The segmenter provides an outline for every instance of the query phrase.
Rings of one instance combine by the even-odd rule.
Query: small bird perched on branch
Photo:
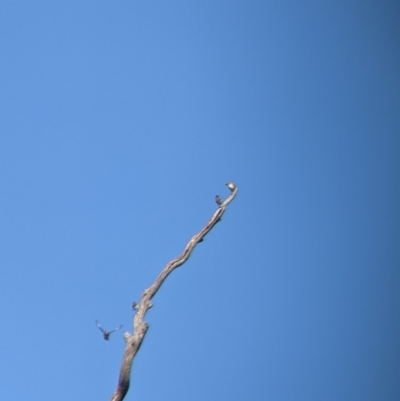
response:
[[[220,206],[221,206],[223,202],[219,195],[216,195],[215,197],[215,201],[219,207]]]
[[[132,310],[136,312],[139,310],[139,306],[140,306],[138,302],[134,301],[133,303],[132,301]],[[152,302],[150,301],[149,300],[149,304],[148,308],[151,309],[153,306]]]
[[[232,193],[236,188],[236,187],[234,183],[230,182],[226,183],[226,184]]]
[[[100,325],[100,323],[96,320],[95,322],[100,331],[102,332],[104,340],[109,340],[110,334],[122,328],[123,325],[118,326],[116,329],[109,331],[104,330]]]

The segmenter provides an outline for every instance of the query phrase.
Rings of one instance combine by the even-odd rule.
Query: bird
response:
[[[219,207],[220,206],[221,206],[223,202],[219,195],[216,195],[215,197],[215,201]]]
[[[104,330],[100,325],[100,323],[96,320],[95,322],[100,331],[102,332],[104,340],[109,340],[110,334],[122,328],[123,325],[118,326],[116,329],[109,331]]]
[[[230,182],[226,183],[226,184],[232,193],[236,188],[236,187],[234,183]]]
[[[138,302],[134,301],[133,303],[132,301],[132,310],[136,312],[138,312],[140,305]],[[153,306],[152,302],[150,300],[148,304],[148,309],[151,309]]]

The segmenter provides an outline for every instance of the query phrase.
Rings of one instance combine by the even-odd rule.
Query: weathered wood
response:
[[[179,267],[187,261],[197,244],[203,241],[203,239],[221,219],[227,207],[237,194],[238,190],[236,186],[227,186],[232,190],[230,195],[219,207],[205,227],[189,241],[181,255],[171,261],[167,264],[151,287],[144,291],[139,304],[137,312],[134,317],[134,334],[125,333],[126,346],[121,366],[117,388],[110,401],[122,401],[129,390],[132,365],[133,360],[140,348],[147,332],[149,326],[144,320],[146,313],[152,306],[152,299],[166,279],[175,269]]]

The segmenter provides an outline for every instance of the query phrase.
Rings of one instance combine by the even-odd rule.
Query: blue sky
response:
[[[400,74],[399,5],[392,1],[155,1],[3,1],[0,6],[0,295],[2,326],[0,333],[0,400],[68,400],[109,399],[115,388],[124,347],[121,331],[104,342],[93,321],[98,318],[107,329],[123,324],[125,330],[132,331],[130,305],[150,285],[167,262],[181,253],[188,240],[204,226],[216,209],[214,195],[228,196],[225,181],[235,181],[240,192],[220,223],[198,247],[187,263],[173,274],[158,293],[147,319],[151,327],[134,365],[132,386],[126,400],[272,400],[277,401],[398,400],[400,396],[400,291]]]

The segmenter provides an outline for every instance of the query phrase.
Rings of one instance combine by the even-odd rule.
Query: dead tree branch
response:
[[[166,279],[175,269],[179,267],[187,261],[197,244],[203,241],[203,239],[221,219],[227,207],[237,194],[238,190],[234,184],[228,183],[228,187],[231,191],[230,196],[221,204],[218,203],[219,207],[205,227],[188,242],[182,254],[167,264],[151,287],[144,291],[139,304],[137,312],[134,317],[133,328],[134,326],[134,334],[125,333],[125,337],[126,345],[120,372],[117,388],[110,401],[122,401],[127,393],[129,388],[131,372],[133,360],[140,348],[147,332],[149,325],[144,320],[146,313],[152,306],[152,299]]]

